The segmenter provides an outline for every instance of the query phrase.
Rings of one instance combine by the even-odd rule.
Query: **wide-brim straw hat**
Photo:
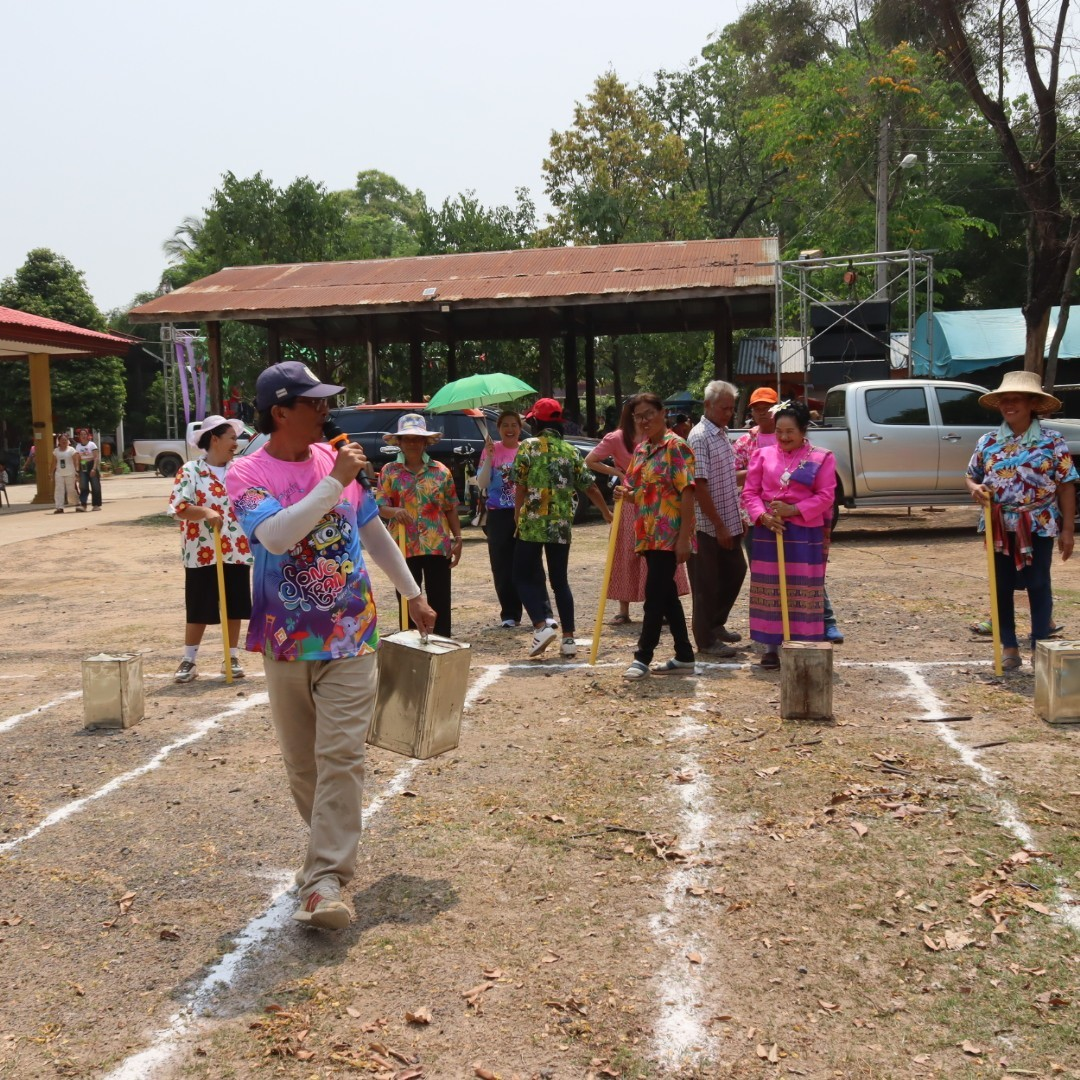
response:
[[[1030,395],[1033,399],[1031,412],[1040,414],[1053,412],[1062,408],[1062,401],[1043,390],[1038,373],[1033,371],[1013,371],[1005,373],[999,388],[983,395],[978,399],[981,406],[991,409],[998,408],[1001,396],[1010,393],[1021,393]]]
[[[396,432],[383,435],[383,441],[392,445],[400,445],[400,437],[405,436],[415,436],[426,437],[428,446],[442,438],[443,433],[439,431],[431,431],[427,429],[424,417],[416,413],[406,413],[399,418]]]

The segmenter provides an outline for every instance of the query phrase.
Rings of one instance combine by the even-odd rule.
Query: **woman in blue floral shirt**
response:
[[[1031,611],[1032,630],[1031,643],[1050,637],[1052,606],[1050,571],[1055,537],[1063,560],[1069,559],[1074,545],[1075,483],[1079,478],[1065,440],[1057,431],[1041,426],[1039,415],[1061,409],[1061,400],[1043,391],[1036,372],[1007,372],[999,389],[980,397],[980,405],[1001,410],[1002,425],[980,438],[967,469],[967,484],[974,500],[985,506],[979,531],[985,531],[988,505],[995,552],[997,608],[1005,670],[1014,670],[1022,666],[1015,627],[1014,590],[1026,587]]]

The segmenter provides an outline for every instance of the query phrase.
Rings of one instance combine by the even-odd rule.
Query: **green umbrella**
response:
[[[475,408],[511,401],[523,396],[536,393],[535,389],[516,377],[502,373],[495,372],[476,374],[448,383],[435,393],[426,406],[426,412],[438,413],[467,408]]]

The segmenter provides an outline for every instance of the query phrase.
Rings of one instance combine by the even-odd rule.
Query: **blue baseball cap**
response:
[[[322,383],[311,369],[301,361],[287,361],[266,368],[259,375],[256,384],[256,409],[263,411],[290,398],[299,396],[314,397],[329,397],[343,392],[345,387]]]

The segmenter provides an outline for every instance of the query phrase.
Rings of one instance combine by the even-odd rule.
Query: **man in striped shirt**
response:
[[[690,557],[688,565],[693,597],[692,632],[699,652],[712,657],[733,657],[736,651],[730,645],[741,640],[741,635],[727,630],[726,623],[746,576],[746,564],[741,545],[743,526],[740,515],[734,453],[727,436],[727,426],[733,414],[737,393],[733,384],[715,379],[704,390],[704,417],[691,429],[688,440],[695,457],[697,553]]]

